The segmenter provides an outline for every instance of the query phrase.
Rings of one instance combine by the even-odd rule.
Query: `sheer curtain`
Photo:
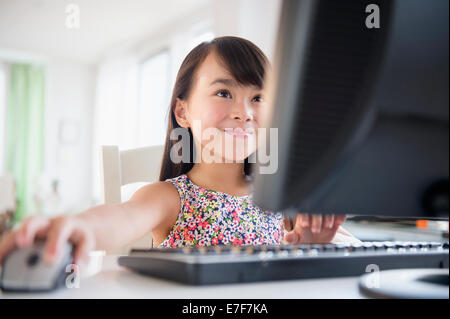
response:
[[[4,162],[5,158],[5,130],[6,122],[6,92],[7,84],[6,80],[7,76],[7,65],[0,60],[0,175],[3,175],[5,172]]]
[[[15,180],[16,197],[18,201],[14,220],[19,221],[25,216],[36,212],[36,208],[33,197],[34,193],[34,187],[36,179],[43,169],[44,151],[44,116],[45,94],[45,71],[43,66],[27,64],[20,64],[12,63],[9,69],[9,78],[6,129],[6,169],[8,173],[11,173]]]

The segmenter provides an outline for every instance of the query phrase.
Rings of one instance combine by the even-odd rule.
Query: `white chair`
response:
[[[117,146],[102,146],[102,150],[101,154],[103,190],[105,204],[117,204],[122,202],[121,191],[121,186],[133,183],[142,182],[147,182],[149,183],[158,181],[161,165],[164,147],[160,145],[121,151],[120,152]],[[151,248],[153,242],[151,233],[148,233],[142,238],[128,245],[116,250],[107,251],[108,254],[127,254],[130,248]]]

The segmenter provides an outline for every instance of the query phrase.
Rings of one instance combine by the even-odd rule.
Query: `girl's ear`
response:
[[[190,126],[186,117],[187,104],[186,101],[176,98],[176,105],[174,110],[174,114],[177,122],[179,126],[186,128]]]

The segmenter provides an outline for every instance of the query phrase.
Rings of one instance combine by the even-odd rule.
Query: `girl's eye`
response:
[[[220,97],[225,97],[230,98],[231,96],[231,94],[226,90],[222,90],[216,93],[216,95]]]
[[[253,100],[257,100],[254,102],[262,102],[263,100],[261,96],[256,96],[256,98],[255,96]]]

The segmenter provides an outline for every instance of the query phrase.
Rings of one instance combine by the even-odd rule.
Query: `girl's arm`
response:
[[[69,241],[74,245],[74,262],[77,263],[87,259],[90,250],[104,250],[121,247],[140,238],[160,225],[177,213],[180,206],[180,200],[176,189],[167,182],[157,182],[146,186],[137,191],[129,201],[121,204],[113,205],[101,205],[90,209],[78,215],[65,215],[50,219],[39,216],[33,216],[26,219],[20,227],[4,236],[0,242],[0,265],[4,256],[17,247],[21,248],[31,245],[35,238],[46,238],[44,260],[49,264],[55,261],[60,252],[64,242]]]
[[[103,205],[95,207],[77,216],[77,218],[86,222],[91,226],[95,235],[96,244],[95,249],[100,250],[107,250],[121,247],[137,240],[152,231],[160,225],[165,223],[165,220],[178,213],[180,206],[180,201],[179,196],[175,188],[167,182],[158,182],[143,187],[136,192],[129,201],[115,205]]]

